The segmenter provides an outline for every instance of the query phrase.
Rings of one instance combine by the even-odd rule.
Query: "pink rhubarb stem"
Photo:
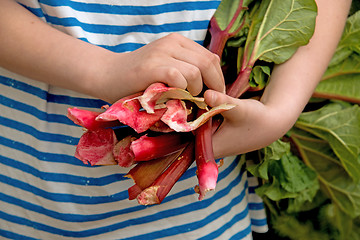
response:
[[[225,30],[221,30],[219,26],[215,17],[213,17],[210,21],[210,26],[209,31],[212,37],[208,49],[212,52],[216,54],[221,58],[226,43],[228,39],[236,35],[243,27],[245,23],[245,18],[242,23],[234,32],[230,32],[231,29],[235,23],[236,20],[240,14],[243,9],[244,11],[243,4],[243,0],[241,0],[237,9],[233,17],[228,25]]]
[[[138,195],[137,199],[140,205],[145,205],[160,204],[170,191],[174,185],[188,168],[190,167],[194,160],[194,144],[192,141],[185,149],[169,167],[155,180],[151,186],[145,189]]]
[[[207,191],[215,190],[218,174],[218,166],[215,160],[212,143],[212,138],[213,130],[212,121],[210,118],[208,121],[197,129],[195,133],[196,139],[195,151],[197,170],[197,175],[199,184],[196,190],[199,194],[199,200],[203,199]],[[243,9],[243,1],[241,0],[235,14],[229,24],[225,30],[221,30],[217,22],[215,17],[212,18],[210,24],[210,32],[212,37],[210,42],[209,49],[212,52],[216,54],[221,58],[226,43],[229,38],[235,35],[240,31],[244,24],[245,20],[242,23],[240,27],[233,32],[229,32],[238,17]],[[198,110],[198,117],[205,111],[203,110]]]
[[[212,139],[213,130],[212,127],[212,119],[209,119],[206,123],[201,126],[196,132],[196,143],[195,152],[197,168],[198,185],[195,189],[199,195],[199,200],[202,200],[207,192],[215,189],[218,175],[218,166],[215,160],[213,152]]]
[[[133,179],[135,185],[128,189],[129,197],[136,196],[143,190],[150,186],[164,171],[165,169],[169,167],[171,163],[173,163],[182,152],[185,147],[184,147],[177,151],[164,157],[163,157],[149,161],[140,162],[134,167],[129,171],[126,177]],[[141,188],[141,191],[137,190]],[[136,192],[136,194],[133,193]]]
[[[101,128],[108,128],[118,126],[122,126],[123,124],[116,120],[114,121],[102,121],[96,120],[97,116],[101,114],[101,112],[98,112],[80,109],[79,109],[75,107],[73,108],[68,108],[67,117],[74,122],[74,123],[83,127],[90,130],[95,130]]]
[[[179,150],[179,149],[183,147],[183,144],[187,142],[190,133],[169,133],[161,135],[152,137],[145,135],[136,140],[132,142],[130,148],[133,152],[135,161],[146,161],[157,158],[165,156]]]
[[[230,97],[238,98],[245,92],[250,88],[249,81],[249,77],[252,70],[250,67],[246,67],[246,68],[240,71],[237,78],[230,86],[227,90],[227,95],[232,96]]]
[[[210,27],[209,31],[212,37],[208,48],[209,48],[210,51],[216,54],[221,58],[222,56],[223,50],[228,39],[230,38],[231,34],[225,31],[222,31],[218,25],[215,17],[211,17],[213,18],[210,21]]]

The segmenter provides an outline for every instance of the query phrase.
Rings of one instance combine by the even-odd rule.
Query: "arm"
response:
[[[291,128],[303,110],[326,69],[341,37],[351,3],[350,0],[343,1],[331,0],[317,0],[318,10],[318,16],[316,22],[315,32],[310,42],[306,46],[300,47],[293,57],[286,62],[274,68],[269,85],[266,88],[260,101],[234,99],[222,94],[211,91],[206,92],[205,97],[209,105],[214,106],[223,102],[228,102],[237,104],[236,108],[223,114],[225,118],[224,123],[221,128],[213,137],[214,152],[217,157],[237,154],[259,149],[268,145],[282,136]]]
[[[0,5],[0,66],[14,72],[33,79],[93,96],[113,103],[120,98],[145,89],[151,83],[160,81],[176,87],[187,88],[194,94],[198,94],[201,90],[204,82],[209,88],[224,91],[223,80],[219,59],[213,54],[198,44],[177,34],[172,34],[131,53],[114,53],[74,38],[56,29],[45,23],[14,1],[10,0],[1,0]]]

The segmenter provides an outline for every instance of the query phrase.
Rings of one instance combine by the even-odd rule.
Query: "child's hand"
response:
[[[219,57],[195,42],[185,37],[178,34],[170,34],[147,45],[135,51],[118,55],[117,61],[113,61],[113,72],[118,73],[105,81],[105,86],[113,86],[104,90],[109,91],[105,94],[110,98],[110,101],[115,101],[117,96],[116,91],[126,88],[126,92],[133,93],[143,90],[151,84],[155,82],[162,82],[170,86],[186,89],[194,95],[198,95],[201,91],[204,83],[208,88],[224,92],[224,79],[221,69]],[[114,88],[117,84],[118,88]]]
[[[214,154],[216,158],[240,154],[259,149],[268,145],[282,136],[289,130],[297,117],[296,112],[284,113],[281,107],[277,108],[274,106],[268,106],[260,101],[251,99],[237,99],[215,91],[209,90],[205,92],[205,101],[211,106],[215,106],[224,103],[229,103],[236,104],[236,107],[228,111],[223,112],[224,121],[218,131],[213,136],[213,142]]]
[[[0,66],[6,69],[29,78],[56,86],[72,90],[105,100],[111,103],[121,98],[145,89],[154,82],[162,82],[174,87],[186,88],[194,95],[200,94],[204,84],[210,89],[214,89],[218,91],[224,91],[224,81],[220,65],[220,58],[195,42],[178,34],[171,34],[155,41],[135,51],[126,53],[116,53],[80,40],[66,34],[47,24],[26,9],[15,1],[9,1],[1,0],[0,5]]]

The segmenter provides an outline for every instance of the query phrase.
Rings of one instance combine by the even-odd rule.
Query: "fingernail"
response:
[[[215,91],[211,91],[210,94],[210,100],[211,104],[214,104],[216,101],[216,96]]]

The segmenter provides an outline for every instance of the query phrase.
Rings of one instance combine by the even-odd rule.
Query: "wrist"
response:
[[[129,95],[144,89],[139,89],[136,83],[131,79],[136,79],[134,71],[132,71],[128,63],[130,62],[129,58],[129,53],[117,53],[108,51],[101,54],[97,59],[94,68],[88,69],[87,78],[89,79],[88,88],[91,92],[93,97],[99,98],[108,102],[113,103],[121,98]]]

